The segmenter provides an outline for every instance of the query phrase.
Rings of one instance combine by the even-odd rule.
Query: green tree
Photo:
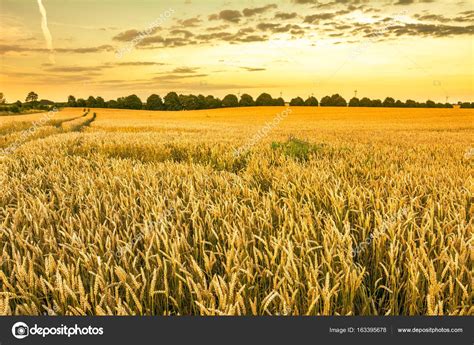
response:
[[[290,104],[289,102],[290,106],[304,106],[305,104],[304,100],[300,97],[296,97],[296,98],[291,99]]]
[[[96,107],[99,108],[104,108],[106,107],[106,103],[104,99],[100,96],[96,98]]]
[[[318,106],[318,100],[313,96],[311,96],[307,98],[304,103],[305,106]]]
[[[333,105],[331,103],[331,97],[329,96],[325,96],[321,99],[320,104],[322,106],[329,106]]]
[[[151,110],[159,110],[163,108],[163,102],[160,96],[156,94],[152,94],[147,98],[146,105],[146,109]]]
[[[71,94],[68,98],[67,105],[70,107],[76,107],[77,103],[76,105],[76,98],[72,95]]]
[[[172,110],[176,111],[178,110],[182,110],[183,108],[181,104],[178,96],[176,92],[169,92],[164,98],[164,106],[166,110]]]
[[[93,108],[96,107],[96,100],[93,96],[89,96],[87,100],[86,101],[86,106],[89,107]]]
[[[372,100],[372,102],[371,106],[374,107],[382,107],[382,101],[379,99],[374,99],[376,100]]]
[[[222,105],[222,101],[218,98],[214,98],[214,96],[210,95],[209,94],[206,98],[206,107],[207,109],[220,108]]]
[[[276,99],[273,99],[272,104],[274,106],[285,106],[285,102],[283,98],[281,97],[280,97]]]
[[[37,102],[38,98],[38,94],[32,91],[30,92],[29,92],[25,100],[26,102],[30,102],[34,103]]]
[[[109,108],[118,108],[118,102],[115,100],[108,100],[110,101],[106,102],[106,107]]]
[[[0,92],[0,104],[4,104],[6,103],[6,99],[3,93]]]
[[[143,105],[141,100],[140,99],[137,95],[133,94],[126,97],[125,96],[124,103],[124,108],[127,109],[138,109],[136,110],[142,109]]]
[[[191,94],[189,95],[179,95],[179,100],[184,110],[194,110],[198,109],[199,105],[199,101],[197,97],[197,96]]]
[[[354,97],[350,99],[349,103],[349,107],[359,107],[360,105],[360,100],[356,97]]]
[[[237,96],[236,96],[232,94],[229,94],[225,96],[222,101],[222,107],[238,107],[239,103]]]
[[[86,101],[84,99],[80,98],[76,101],[77,107],[86,107]]]
[[[255,106],[255,102],[252,97],[248,94],[243,94],[239,102],[239,106],[242,107],[246,107]]]
[[[273,104],[273,98],[267,93],[263,93],[257,97],[256,102],[256,106],[272,106]]]
[[[382,104],[385,107],[393,107],[395,106],[395,102],[394,98],[390,97],[386,97]]]
[[[359,105],[361,107],[371,107],[372,105],[372,100],[366,97],[364,97],[360,100]]]

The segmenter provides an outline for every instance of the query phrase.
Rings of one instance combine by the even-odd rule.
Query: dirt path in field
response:
[[[0,141],[0,149],[3,148],[3,154],[7,154],[13,152],[18,148],[24,144],[56,135],[73,132],[81,132],[84,128],[89,127],[91,123],[95,121],[97,114],[95,113],[88,119],[89,110],[82,115],[74,118],[62,120],[49,120],[44,126],[38,127],[33,127],[33,125],[26,126],[25,124],[14,129],[14,130],[3,135],[1,139],[5,139],[5,143]],[[31,131],[32,127],[35,130]]]

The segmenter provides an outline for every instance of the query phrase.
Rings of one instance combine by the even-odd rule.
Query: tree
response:
[[[243,94],[239,102],[239,106],[242,107],[246,107],[255,106],[255,102],[251,96],[247,94]]]
[[[72,95],[71,94],[68,98],[68,99],[67,103],[69,107],[75,107],[77,106],[76,102],[76,98]]]
[[[301,97],[297,97],[292,99],[291,100],[289,104],[291,105],[289,106],[304,106],[305,104],[305,103]]]
[[[19,108],[23,107],[22,106],[22,102],[19,100],[17,100],[14,104]]]
[[[166,110],[182,110],[182,108],[183,108],[181,104],[178,95],[175,93],[177,92],[169,92],[164,98],[164,106]]]
[[[404,107],[404,103],[399,100],[397,100],[394,105],[396,107],[400,108]]]
[[[273,98],[267,93],[262,93],[261,95],[257,97],[256,102],[256,106],[272,106],[273,104]]]
[[[77,107],[86,107],[86,101],[84,99],[80,98],[81,99],[78,99],[76,103]]]
[[[382,104],[385,107],[393,107],[395,106],[395,102],[394,98],[390,97],[386,97]]]
[[[0,104],[5,104],[6,102],[6,100],[3,93],[0,92]]]
[[[142,109],[143,105],[141,100],[140,99],[137,95],[133,94],[126,97],[125,96],[124,103],[124,108],[127,109]]]
[[[225,96],[222,101],[222,107],[238,107],[239,103],[237,96],[236,96],[232,94],[229,94]]]
[[[371,106],[374,107],[382,107],[382,101],[379,99],[374,99],[376,100],[372,100],[372,102]]]
[[[405,102],[405,106],[408,107],[413,108],[418,106],[417,102],[413,100],[409,99]]]
[[[89,96],[87,100],[86,101],[86,106],[89,107],[93,108],[96,107],[96,100],[93,96]]]
[[[38,94],[32,91],[30,92],[29,92],[27,96],[25,101],[28,102],[30,102],[35,103],[38,99]]]
[[[118,102],[115,100],[108,100],[110,101],[106,102],[106,107],[109,108],[118,108]]]
[[[358,98],[356,97],[354,97],[350,99],[349,103],[349,107],[358,107],[360,106],[360,102]]]
[[[372,106],[372,102],[369,98],[365,97],[364,97],[360,100],[359,105],[361,107],[370,107]]]
[[[313,96],[311,96],[307,98],[304,103],[305,106],[318,106],[318,100]]]
[[[196,109],[206,109],[206,97],[204,95],[200,94],[197,97],[198,108]]]
[[[145,108],[149,110],[159,110],[163,108],[163,102],[160,96],[156,94],[151,94],[147,99]]]
[[[436,103],[435,102],[431,100],[427,100],[426,103],[426,107],[430,108],[434,108],[436,107]]]
[[[331,103],[331,97],[329,96],[325,96],[321,99],[320,104],[322,106],[329,106],[333,105]]]
[[[194,95],[179,95],[179,99],[180,103],[185,110],[194,110],[198,109],[199,105],[199,102],[198,98]]]
[[[206,107],[207,109],[220,108],[222,105],[222,101],[218,98],[214,98],[214,96],[210,95],[209,94],[206,98]]]
[[[276,99],[273,99],[272,104],[274,106],[285,106],[285,102],[283,98],[281,97],[280,97]]]
[[[346,101],[343,97],[338,94],[335,94],[331,96],[326,96],[321,99],[321,101],[320,105],[323,106],[347,106],[347,102]]]
[[[101,97],[100,96],[96,98],[96,107],[99,108],[105,108],[106,106],[105,100]]]

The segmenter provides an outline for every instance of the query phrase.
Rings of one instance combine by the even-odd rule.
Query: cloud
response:
[[[148,36],[155,34],[160,28],[156,26],[147,30],[150,32],[143,31],[139,31],[134,29],[127,30],[120,33],[113,37],[112,39],[116,41],[124,42],[128,42],[133,41],[136,37],[141,36],[145,37]]]
[[[262,71],[266,70],[265,68],[261,68],[249,67],[240,67],[241,69],[245,69],[247,71],[251,72]]]
[[[295,12],[289,13],[279,12],[275,14],[275,18],[278,19],[286,20],[295,18],[299,15]]]
[[[131,41],[136,37],[137,37],[139,33],[140,32],[134,29],[132,29],[120,33],[113,37],[113,41],[114,40],[122,42],[127,42]]]
[[[414,0],[397,0],[399,1],[393,4],[395,5],[408,5],[414,3]]]
[[[56,67],[46,68],[45,71],[51,72],[72,73],[79,73],[96,71],[100,71],[111,66],[65,66],[61,67]]]
[[[215,14],[208,16],[209,20],[215,20],[219,19],[230,22],[234,23],[238,23],[243,15],[239,12],[241,11],[233,10],[223,10],[219,14]]]
[[[336,15],[336,13],[325,12],[327,13],[322,13],[311,15],[305,16],[304,21],[306,23],[308,23],[313,24],[318,22],[321,20],[326,20],[334,18]]]
[[[246,8],[242,11],[244,16],[247,17],[253,16],[254,15],[263,13],[269,10],[274,9],[278,7],[276,4],[270,4],[262,7],[252,8]]]
[[[123,66],[144,66],[161,65],[166,65],[166,63],[154,62],[149,62],[143,61],[145,62],[137,61],[135,62],[121,62],[115,63],[116,65]]]
[[[115,49],[110,45],[100,45],[102,46],[79,48],[56,48],[54,52],[65,53],[76,53],[81,54],[90,53],[105,52],[103,51],[109,52]],[[49,50],[44,48],[35,48],[16,45],[10,45],[0,44],[0,55],[11,52],[16,52],[20,53],[25,52],[41,52],[39,53],[49,52]]]
[[[408,23],[404,25],[391,26],[387,30],[397,36],[407,35],[412,36],[422,36],[443,37],[447,37],[457,35],[470,35],[474,34],[474,25],[466,26],[439,25],[429,24],[414,24]]]
[[[187,74],[192,73],[196,73],[199,68],[195,67],[178,67],[171,71],[171,73]]]
[[[185,27],[194,27],[199,26],[197,25],[203,21],[198,17],[192,17],[194,18],[190,18],[182,20],[178,20],[178,23]]]
[[[187,30],[177,29],[175,29],[170,31],[170,33],[174,35],[179,35],[181,34],[186,38],[192,37],[193,35],[194,34]]]

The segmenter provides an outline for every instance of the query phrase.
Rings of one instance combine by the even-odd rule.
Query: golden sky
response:
[[[357,97],[383,98],[390,96],[404,100],[408,99],[458,102],[474,100],[474,1],[408,0],[367,1],[361,0],[325,0],[247,1],[189,0],[167,1],[137,0],[0,0],[0,86],[8,101],[24,100],[29,91],[36,91],[41,98],[65,102],[69,94],[84,98],[90,95],[103,97],[107,100],[135,93],[144,100],[153,92],[163,96],[170,91],[188,94],[211,94],[221,97],[228,93],[249,93],[255,97],[262,92],[269,92],[275,97],[282,95],[287,100],[298,95],[304,97],[313,94],[319,99],[328,94],[339,93],[349,100],[357,89]],[[44,7],[44,18],[41,12],[41,2]]]

